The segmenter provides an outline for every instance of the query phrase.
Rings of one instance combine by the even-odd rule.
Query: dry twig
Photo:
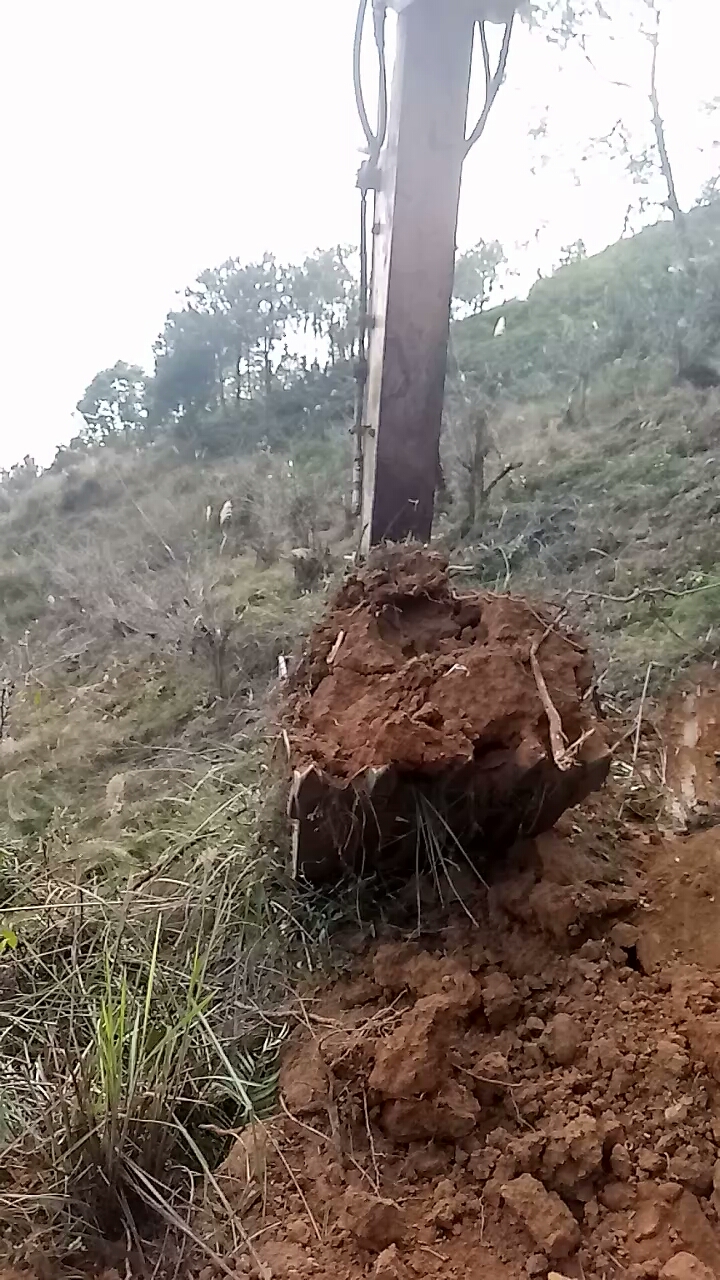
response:
[[[636,772],[645,706],[653,663],[651,660],[647,668],[635,727],[633,751],[631,770],[627,786],[631,785]],[[622,817],[626,802],[624,798],[617,816]]]
[[[551,748],[554,762],[559,769],[564,771],[568,769],[572,762],[572,757],[568,759],[568,743],[563,730],[561,718],[552,700],[538,660],[538,650],[552,628],[548,627],[542,635],[534,641],[530,651],[530,662],[537,689],[548,719]]]

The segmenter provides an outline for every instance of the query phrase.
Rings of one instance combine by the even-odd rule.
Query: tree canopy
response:
[[[95,442],[102,442],[119,432],[127,433],[143,426],[147,418],[145,372],[138,366],[119,361],[112,368],[101,371],[95,375],[76,407],[87,423],[82,434],[85,439]]]
[[[456,262],[453,292],[453,314],[458,318],[482,313],[490,300],[493,290],[497,283],[500,269],[507,261],[503,248],[497,240],[486,242],[481,240],[473,247],[459,255]]]
[[[281,264],[270,252],[254,263],[235,258],[203,271],[185,291],[180,305],[169,312],[154,345],[154,369],[151,375],[121,361],[96,375],[77,406],[86,421],[79,442],[96,444],[137,432],[174,424],[183,435],[197,442],[199,424],[215,423],[215,437],[229,440],[228,423],[253,422],[256,430],[280,430],[288,415],[298,424],[320,414],[342,418],[349,411],[358,320],[357,252],[350,246],[340,245],[313,253],[297,264]],[[452,309],[457,316],[480,314],[486,307],[507,257],[498,241],[480,242],[458,257]],[[271,427],[266,412],[273,408]]]

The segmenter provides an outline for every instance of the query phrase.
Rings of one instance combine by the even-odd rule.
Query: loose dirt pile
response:
[[[588,700],[593,668],[584,644],[561,626],[552,611],[520,599],[477,592],[458,594],[452,588],[442,556],[406,547],[379,552],[366,570],[355,573],[342,586],[322,623],[315,630],[293,680],[284,726],[293,778],[290,813],[295,825],[295,868],[317,880],[346,868],[397,867],[418,862],[418,828],[432,814],[465,847],[481,842],[484,848],[507,848],[519,834],[528,835],[550,827],[559,815],[605,781],[608,756]]]
[[[720,970],[687,963],[677,948],[685,920],[702,900],[720,932],[720,862],[709,865],[706,833],[664,845],[656,834],[590,821],[585,832],[566,815],[561,830],[516,848],[488,892],[469,901],[478,929],[461,913],[426,918],[423,937],[410,943],[390,928],[359,960],[353,977],[303,1002],[302,1026],[285,1058],[281,1077],[282,1118],[244,1134],[219,1177],[224,1196],[243,1211],[249,1241],[237,1245],[230,1264],[243,1273],[279,1278],[413,1280],[430,1275],[456,1280],[524,1280],[558,1273],[581,1280],[631,1279],[704,1280],[720,1275]]]

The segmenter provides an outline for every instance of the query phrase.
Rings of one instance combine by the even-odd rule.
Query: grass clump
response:
[[[37,899],[33,907],[6,900],[0,932],[0,1061],[2,1073],[0,1204],[18,1216],[14,1244],[22,1254],[29,1229],[46,1252],[62,1257],[78,1239],[88,1248],[95,1239],[126,1239],[138,1248],[161,1222],[188,1232],[193,1186],[219,1163],[228,1145],[227,1134],[263,1115],[274,1100],[279,1045],[284,1037],[291,968],[302,957],[300,924],[290,892],[278,877],[273,896],[267,890],[273,866],[251,846],[237,847],[221,827],[208,824],[192,850],[171,845],[160,875],[141,878],[119,898],[103,898],[97,890],[51,880],[24,888],[23,899]]]

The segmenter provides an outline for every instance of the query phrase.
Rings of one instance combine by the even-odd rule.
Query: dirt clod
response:
[[[682,1252],[675,1255],[663,1268],[660,1274],[661,1280],[717,1280],[716,1275],[696,1257],[690,1253]]]
[[[575,1251],[581,1240],[580,1229],[570,1210],[556,1193],[550,1192],[535,1178],[527,1173],[502,1187],[502,1197],[507,1207],[527,1228],[534,1241],[543,1248],[548,1257],[555,1259],[565,1258]]]
[[[389,1102],[382,1112],[382,1127],[387,1137],[401,1143],[423,1140],[455,1141],[467,1136],[474,1130],[480,1115],[480,1105],[468,1088],[451,1079],[431,1097]]]
[[[370,1087],[390,1099],[409,1099],[438,1090],[443,1082],[444,1054],[448,1036],[449,1017],[447,1003],[442,996],[428,996],[418,1001],[412,1010],[407,1013],[392,1036],[380,1045],[369,1082]]]
[[[640,935],[640,931],[636,926],[626,922],[618,922],[611,930],[609,936],[614,945],[624,950],[628,950],[636,946]]]
[[[490,975],[483,989],[483,1005],[488,1022],[493,1030],[499,1030],[513,1021],[517,1014],[520,1006],[520,1001],[514,985],[510,978],[504,973],[496,973]]]
[[[373,1271],[373,1276],[378,1280],[407,1280],[409,1273],[399,1253],[397,1246],[393,1244],[381,1253],[377,1259]]]
[[[401,1243],[405,1236],[405,1221],[401,1210],[393,1202],[356,1189],[349,1189],[345,1196],[344,1205],[344,1219],[346,1228],[352,1233],[360,1247],[372,1252],[381,1254],[391,1246]]]
[[[568,1066],[573,1062],[583,1041],[583,1030],[578,1021],[567,1014],[559,1013],[549,1025],[544,1040],[548,1054],[557,1064]]]
[[[616,1178],[621,1182],[626,1182],[630,1179],[633,1167],[629,1153],[626,1146],[622,1144],[617,1144],[611,1149],[610,1159],[610,1163],[612,1171]]]

